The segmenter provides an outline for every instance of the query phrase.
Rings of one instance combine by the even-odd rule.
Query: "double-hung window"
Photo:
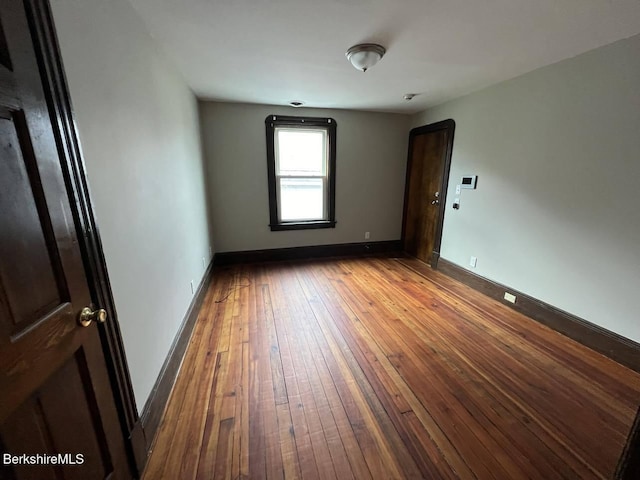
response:
[[[335,227],[335,178],[336,122],[330,118],[295,117],[270,115],[266,119],[270,220],[271,230],[287,230]]]

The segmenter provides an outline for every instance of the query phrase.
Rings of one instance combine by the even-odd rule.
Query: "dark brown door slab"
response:
[[[616,472],[615,477],[618,480],[637,480],[640,476],[640,409],[638,409],[633,425],[631,429],[624,449],[619,461]]]
[[[12,465],[1,464],[0,479],[71,479],[130,478],[123,436],[109,379],[97,325],[81,326],[77,319],[83,307],[91,305],[90,293],[80,250],[71,206],[42,82],[33,30],[35,19],[27,1],[3,0],[0,4],[0,369],[0,445],[3,453],[17,457]]]
[[[410,136],[405,195],[405,207],[403,225],[403,238],[404,248],[407,253],[435,267],[439,254],[447,186],[454,127],[452,119],[412,130]]]

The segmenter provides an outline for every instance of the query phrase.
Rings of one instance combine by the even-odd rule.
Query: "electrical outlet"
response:
[[[516,296],[507,292],[505,292],[504,295],[504,300],[514,304],[516,303]]]
[[[370,238],[370,232],[365,232],[364,236],[365,240],[369,240]]]
[[[190,285],[191,289],[191,293],[194,294],[195,290],[194,289],[194,282],[195,281],[191,280]]]
[[[473,256],[470,257],[469,265],[474,268],[476,267],[477,263],[477,257]]]
[[[206,259],[203,255],[202,259],[202,263],[203,269],[206,269]]]
[[[458,195],[461,193],[461,185],[456,185],[456,190],[455,190]]]

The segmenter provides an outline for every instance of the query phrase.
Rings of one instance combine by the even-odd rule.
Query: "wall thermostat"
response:
[[[477,178],[476,174],[471,176],[463,176],[461,182],[461,188],[466,189],[475,189],[476,187],[477,182]]]

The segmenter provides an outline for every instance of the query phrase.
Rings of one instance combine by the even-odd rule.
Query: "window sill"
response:
[[[286,222],[277,224],[273,224],[269,225],[272,232],[273,231],[303,230],[312,229],[335,228],[336,221],[309,221],[307,222]]]

